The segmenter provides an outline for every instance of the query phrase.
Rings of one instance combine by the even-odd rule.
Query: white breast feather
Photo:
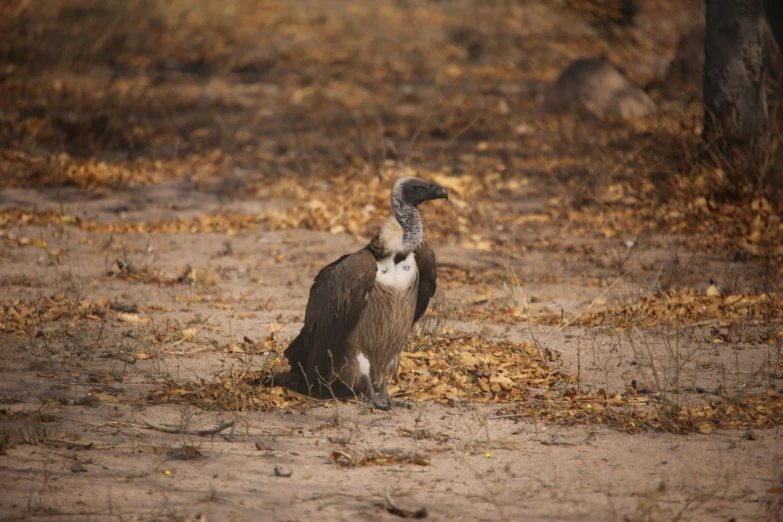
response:
[[[360,371],[363,375],[370,376],[370,370],[371,366],[369,361],[365,355],[361,352],[356,356],[360,369]]]
[[[376,283],[380,283],[386,286],[402,291],[406,290],[413,282],[418,272],[414,252],[410,252],[404,260],[396,264],[394,262],[394,255],[390,255],[377,262],[378,267],[376,277]]]

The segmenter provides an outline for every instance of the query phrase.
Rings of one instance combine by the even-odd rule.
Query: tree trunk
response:
[[[778,47],[783,48],[783,3],[779,0],[764,0],[764,6],[769,24],[773,35],[778,45]]]
[[[768,134],[768,114],[764,84],[766,63],[764,49],[764,0],[706,0],[705,64],[703,86],[705,112],[702,138],[709,144],[714,144],[730,156],[743,151],[751,152],[751,145],[762,145]]]

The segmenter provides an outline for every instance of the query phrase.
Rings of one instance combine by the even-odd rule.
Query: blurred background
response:
[[[388,485],[410,507],[426,506],[447,519],[682,520],[778,520],[783,510],[780,430],[783,417],[783,165],[780,113],[780,0],[752,0],[709,0],[658,0],[0,0],[0,454],[8,453],[0,481],[10,484],[3,509],[16,516],[128,517],[173,520],[280,519],[378,519],[371,497]],[[288,364],[281,352],[301,326],[313,277],[326,264],[365,245],[389,215],[389,192],[396,178],[411,173],[447,188],[450,199],[421,206],[422,220],[438,260],[438,293],[409,341],[392,394],[417,401],[417,408],[384,422],[361,407],[317,403],[280,385]],[[391,448],[433,455],[429,476],[340,469],[340,460]],[[244,445],[202,438],[183,457],[209,457],[189,468],[166,450],[175,440],[190,443],[191,427],[221,425],[214,415],[235,415]],[[276,463],[292,473],[273,476]]]
[[[702,109],[698,97],[642,121],[619,127],[613,123],[555,116],[543,111],[547,90],[573,60],[603,56],[640,88],[664,80],[681,34],[705,18],[700,1],[630,0],[511,1],[437,0],[322,1],[94,0],[35,1],[16,0],[3,3],[0,25],[0,96],[3,185],[63,182],[60,170],[92,157],[118,170],[85,178],[65,174],[67,182],[82,185],[146,180],[181,176],[233,175],[237,169],[249,170],[242,196],[252,196],[252,179],[267,177],[376,172],[385,160],[400,160],[421,167],[483,172],[502,164],[504,175],[538,176],[552,164],[561,181],[610,171],[640,144],[654,148],[664,164],[698,137]],[[31,158],[50,158],[49,163],[30,165]],[[569,160],[590,159],[591,164],[569,164]],[[465,152],[476,156],[469,161],[459,158]],[[144,168],[158,160],[153,173]]]
[[[717,211],[716,200],[742,206],[759,197],[774,198],[778,138],[764,160],[738,176],[704,147],[703,128],[704,7],[701,1],[631,0],[409,0],[345,1],[69,0],[42,2],[14,0],[0,6],[0,184],[4,187],[120,188],[183,178],[227,200],[278,197],[304,198],[290,183],[327,190],[336,181],[379,180],[383,188],[404,169],[448,177],[458,196],[477,195],[510,203],[502,212],[524,212],[512,203],[531,196],[558,210],[565,201],[573,212],[600,212],[618,238],[647,226],[665,232],[696,226],[705,231],[704,210]],[[470,207],[457,234],[467,237],[501,217]],[[768,90],[774,93],[780,53],[767,26]],[[334,230],[335,221],[299,220],[292,225]],[[777,97],[767,98],[776,138]],[[514,249],[513,237],[495,237],[494,246]],[[353,231],[360,236],[378,224],[374,221]],[[285,190],[270,192],[275,183],[287,181]]]

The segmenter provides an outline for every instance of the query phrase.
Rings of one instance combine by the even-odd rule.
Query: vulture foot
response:
[[[394,405],[393,401],[387,397],[379,397],[373,393],[369,401],[372,407],[377,409],[386,411],[391,410]]]
[[[401,408],[412,409],[412,402],[401,400],[393,400],[389,395],[387,390],[385,380],[381,385],[380,392],[376,393],[368,378],[366,382],[369,396],[369,402],[372,407],[381,410],[388,411],[394,408]]]
[[[365,386],[369,399],[370,406],[377,409],[387,411],[391,409],[393,405],[384,386],[380,394],[376,394],[371,380],[368,373],[364,375],[365,381]]]
[[[381,410],[388,411],[394,408],[399,408],[412,409],[414,404],[410,401],[400,400],[394,400],[388,396],[381,396],[373,394],[374,398],[370,396],[369,402],[372,407]]]
[[[389,409],[394,408],[401,408],[412,409],[413,405],[412,401],[398,400],[394,400],[390,397],[386,388],[385,383],[383,388],[378,395],[378,399],[382,401],[386,401],[389,405]]]

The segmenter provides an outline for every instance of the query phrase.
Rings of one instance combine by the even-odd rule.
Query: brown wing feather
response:
[[[430,300],[436,291],[436,260],[434,252],[424,240],[416,251],[416,260],[419,273],[419,283],[414,323],[415,324],[426,311]]]
[[[316,385],[319,376],[326,379],[330,379],[332,367],[337,365],[339,359],[342,355],[348,335],[356,325],[365,303],[366,296],[373,287],[377,270],[377,264],[372,254],[368,250],[364,249],[355,253],[343,256],[320,271],[316,277],[311,288],[305,315],[304,325],[299,335],[285,351],[293,371],[304,374],[310,385]]]

